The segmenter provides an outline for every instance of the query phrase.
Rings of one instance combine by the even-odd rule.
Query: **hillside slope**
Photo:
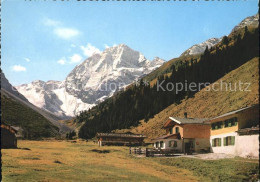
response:
[[[235,88],[235,83],[237,83],[237,89],[240,80],[242,84],[243,83],[251,83],[248,89],[252,91],[214,91],[213,90],[207,91],[208,88],[204,88],[199,92],[195,94],[193,98],[190,98],[182,101],[179,105],[173,104],[169,106],[165,109],[156,115],[147,122],[141,121],[141,124],[137,127],[132,127],[131,129],[117,130],[115,132],[123,132],[130,131],[134,133],[141,133],[146,135],[150,139],[166,134],[162,127],[163,125],[170,116],[183,117],[185,111],[188,113],[188,117],[201,118],[209,118],[217,116],[243,107],[248,106],[259,103],[259,84],[259,69],[258,71],[259,63],[259,56],[249,61],[238,68],[230,72],[223,77],[217,81],[209,86],[211,89],[213,84],[216,84],[215,90],[220,89],[220,86],[215,83],[221,83],[221,81],[225,83],[231,83],[232,87],[231,86],[232,90]],[[248,86],[244,85],[241,90],[246,90],[244,89]],[[225,88],[225,85],[222,87]]]
[[[25,133],[25,138],[30,139],[35,139],[45,137],[54,137],[58,135],[59,133],[59,128],[55,126],[51,123],[44,117],[40,114],[31,108],[26,105],[24,101],[15,98],[15,96],[3,89],[1,89],[1,110],[2,116],[1,121],[9,125],[22,127]]]
[[[59,133],[66,133],[72,130],[64,124],[63,124],[59,122],[60,118],[53,114],[47,111],[41,109],[37,107],[31,103],[19,92],[18,92],[16,88],[12,86],[1,70],[1,96],[2,102],[1,100],[2,117],[2,121],[6,122],[7,124],[9,123],[16,126],[22,126],[24,130],[25,129],[29,126],[26,125],[31,122],[34,124],[35,120],[34,119],[36,118],[30,118],[30,117],[23,121],[26,123],[21,123],[20,118],[23,117],[23,111],[26,110],[28,111],[26,117],[30,115],[29,111],[37,115],[41,118],[42,116],[44,119],[44,123],[46,119],[49,125],[53,125],[58,128]],[[11,105],[16,105],[17,107],[15,108]]]
[[[11,93],[24,101],[29,102],[23,95],[19,93],[15,87],[13,87],[5,76],[5,75],[2,71],[1,69],[1,88],[3,88],[10,93]]]

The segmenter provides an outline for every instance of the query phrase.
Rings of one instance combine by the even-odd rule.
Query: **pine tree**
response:
[[[224,36],[222,40],[222,42],[224,45],[228,45],[229,41],[227,36]]]

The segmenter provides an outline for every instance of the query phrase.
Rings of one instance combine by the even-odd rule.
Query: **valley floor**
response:
[[[2,177],[4,182],[11,181],[102,181],[191,181],[257,181],[258,177],[258,160],[238,158],[238,157],[228,159],[212,160],[206,160],[182,157],[176,158],[177,157],[166,158],[162,157],[158,158],[154,158],[136,157],[128,154],[130,148],[126,147],[107,146],[99,147],[91,142],[79,141],[78,139],[75,143],[71,141],[59,141],[55,140],[41,141],[34,141],[18,140],[18,149],[2,149]]]

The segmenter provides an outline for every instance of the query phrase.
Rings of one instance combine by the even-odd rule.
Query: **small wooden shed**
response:
[[[106,145],[117,145],[134,146],[140,146],[144,144],[144,138],[146,138],[147,137],[141,134],[134,134],[129,132],[127,133],[97,133],[96,136],[97,137],[99,146]]]
[[[16,135],[17,131],[15,129],[8,125],[2,123],[1,126],[1,148],[17,148],[17,139],[15,133]]]

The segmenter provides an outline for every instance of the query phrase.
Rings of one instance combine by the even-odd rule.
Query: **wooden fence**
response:
[[[130,147],[129,150],[129,154],[141,155],[145,155],[146,157],[163,156],[173,156],[175,153],[175,155],[180,152],[177,151],[172,149],[160,149],[148,148],[134,147]]]

